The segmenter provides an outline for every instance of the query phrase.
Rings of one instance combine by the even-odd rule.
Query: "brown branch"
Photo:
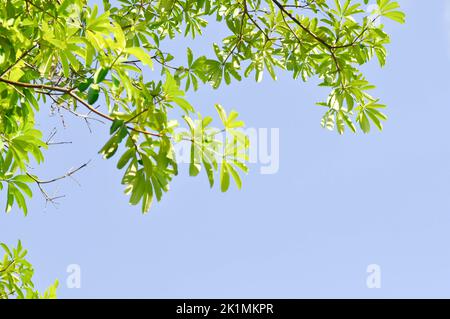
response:
[[[370,23],[368,23],[364,29],[359,33],[351,43],[346,44],[338,46],[333,46],[334,49],[339,49],[351,47],[363,41],[364,41],[363,36],[368,30],[371,24],[372,24],[381,16],[377,15],[374,19],[372,19]]]
[[[0,82],[2,82],[14,86],[22,87],[26,88],[53,91],[64,93],[71,97],[80,103],[85,107],[91,112],[101,117],[110,121],[116,120],[112,117],[99,111],[88,103],[76,95],[73,91],[73,89],[42,84],[38,84],[28,83],[13,81],[6,79],[0,77]],[[158,133],[149,132],[135,127],[131,127],[127,126],[127,128],[133,131],[144,134],[144,135],[148,135],[156,137],[163,137],[163,135]],[[50,94],[48,93],[40,92],[43,94]]]
[[[326,47],[327,48],[332,50],[333,46],[329,44],[323,39],[318,36],[302,24],[292,13],[285,9],[285,7],[277,0],[272,0],[273,3],[283,12],[294,22],[302,29],[317,41]]]

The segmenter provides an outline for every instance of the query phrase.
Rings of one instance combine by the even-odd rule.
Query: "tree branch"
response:
[[[298,19],[287,10],[285,8],[278,0],[272,0],[273,3],[283,12],[294,22],[307,33],[316,40],[327,48],[329,49],[333,49],[333,46],[329,44],[324,40],[315,34],[301,23]]]
[[[28,83],[13,81],[6,79],[0,77],[0,82],[2,82],[14,86],[22,87],[26,88],[53,91],[60,92],[66,94],[74,99],[80,103],[92,112],[101,117],[110,121],[116,120],[110,116],[99,111],[88,103],[76,95],[73,91],[73,89],[48,85],[42,84],[38,84]],[[127,126],[127,128],[133,131],[144,134],[144,135],[148,135],[156,137],[163,137],[163,135],[158,133],[149,132],[138,128]],[[49,94],[47,93],[41,92],[41,94]]]

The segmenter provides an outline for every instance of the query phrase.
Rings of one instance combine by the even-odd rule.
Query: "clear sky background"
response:
[[[90,159],[91,163],[75,177],[81,186],[68,179],[48,187],[49,193],[65,194],[58,208],[47,205],[36,189],[27,218],[16,210],[8,215],[0,214],[0,240],[13,246],[19,238],[29,250],[29,257],[35,267],[38,287],[43,289],[57,277],[60,281],[59,297],[214,298],[228,297],[285,298],[316,297],[450,297],[450,141],[449,137],[450,5],[450,0],[417,1],[399,0],[407,15],[407,24],[403,26],[388,22],[387,29],[392,38],[387,66],[381,70],[375,63],[365,67],[368,79],[377,85],[376,95],[387,105],[389,118],[383,132],[340,136],[319,127],[323,108],[313,105],[325,96],[326,91],[317,88],[314,81],[305,84],[291,79],[289,74],[280,73],[277,83],[267,78],[258,85],[251,78],[215,91],[207,87],[189,95],[190,101],[206,114],[212,114],[214,103],[219,102],[227,109],[236,108],[251,128],[280,128],[280,169],[276,175],[260,175],[258,165],[253,165],[241,191],[233,189],[224,195],[217,188],[210,190],[205,176],[190,178],[184,166],[161,203],[155,204],[148,215],[141,215],[138,207],[131,207],[120,183],[121,172],[115,169],[116,159],[104,162],[97,153],[107,136],[107,126],[94,124],[92,135],[81,120],[65,116],[67,127],[63,129],[58,116],[49,117],[49,111],[44,106],[39,122],[45,132],[58,127],[57,140],[71,140],[73,145],[53,146],[47,153],[46,163],[36,171],[43,177],[54,177]],[[79,290],[66,288],[66,267],[70,264],[80,264],[83,284]],[[378,264],[381,268],[381,289],[368,289],[366,285],[368,264]],[[211,26],[203,37],[215,39],[221,31]],[[211,52],[210,47],[193,44],[204,52]],[[184,42],[176,43],[184,56]]]

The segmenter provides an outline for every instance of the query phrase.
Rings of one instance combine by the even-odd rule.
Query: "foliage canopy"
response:
[[[197,175],[203,166],[212,187],[216,171],[220,171],[221,191],[227,191],[231,175],[239,187],[241,183],[238,171],[246,172],[246,137],[237,129],[244,125],[235,111],[227,113],[223,107],[216,105],[221,121],[222,128],[211,127],[212,116],[201,117],[196,110],[184,97],[186,91],[207,83],[215,87],[250,76],[261,82],[264,73],[275,79],[277,68],[291,72],[294,79],[306,80],[314,75],[321,79],[321,86],[331,87],[328,99],[319,103],[326,111],[322,121],[323,126],[343,133],[346,127],[355,132],[357,123],[363,132],[368,132],[372,123],[380,129],[386,117],[379,109],[385,106],[367,92],[373,88],[358,68],[376,56],[381,66],[385,65],[388,36],[383,30],[383,25],[375,23],[381,17],[404,23],[404,16],[397,3],[389,0],[377,0],[378,8],[368,13],[362,7],[369,1],[309,0],[304,1],[262,0],[173,1],[120,0],[117,6],[105,0],[101,9],[96,5],[89,6],[86,0],[1,0],[0,10],[0,188],[6,187],[6,212],[15,204],[27,214],[26,197],[31,197],[30,182],[41,186],[45,183],[28,171],[27,165],[33,157],[38,164],[44,160],[43,151],[49,146],[42,140],[42,132],[35,127],[34,115],[42,106],[51,103],[75,115],[86,117],[82,109],[111,123],[110,138],[99,152],[106,158],[114,157],[121,144],[126,150],[118,156],[117,168],[124,169],[123,184],[132,204],[141,204],[143,213],[148,211],[154,197],[159,201],[178,171],[173,149],[174,142],[185,140],[193,144],[189,175]],[[201,34],[211,20],[220,21],[230,34],[220,43],[213,43],[214,56],[197,55],[187,47],[187,65],[175,65],[175,54],[161,49],[163,43],[180,35],[193,38]],[[225,130],[229,137],[223,145],[214,137]],[[172,109],[181,110],[184,121],[180,121],[171,114]],[[176,133],[180,122],[188,126],[188,133]],[[156,65],[159,72],[152,72],[149,81],[144,74]]]
[[[49,143],[43,140],[43,133],[35,126],[35,114],[43,107],[52,106],[86,120],[93,117],[110,122],[110,137],[99,151],[107,160],[117,154],[117,168],[125,170],[122,181],[131,204],[140,204],[143,212],[148,212],[155,197],[159,201],[168,190],[170,181],[179,173],[173,145],[183,140],[191,145],[189,174],[196,177],[203,168],[212,188],[218,173],[222,192],[228,191],[231,179],[241,188],[241,173],[246,171],[248,140],[240,130],[244,125],[234,110],[227,112],[220,104],[214,105],[221,123],[218,128],[211,126],[213,119],[210,115],[204,117],[186,100],[185,93],[207,83],[215,89],[248,76],[260,82],[264,75],[276,79],[278,70],[291,73],[293,78],[305,81],[312,77],[320,78],[322,86],[329,87],[330,93],[320,104],[325,110],[321,125],[342,135],[346,128],[356,133],[358,127],[366,134],[374,124],[380,130],[386,117],[380,110],[385,106],[367,92],[374,88],[359,69],[375,57],[381,66],[385,65],[389,38],[379,20],[383,17],[403,24],[405,17],[396,1],[376,0],[377,8],[368,13],[364,7],[369,0],[139,0],[103,1],[103,6],[91,5],[85,0],[0,0],[0,190],[8,213],[15,204],[27,215],[26,197],[32,197],[32,183],[51,201],[43,186],[60,178],[44,181],[28,170],[31,162],[42,163]],[[0,295],[15,294],[19,297],[38,297],[31,283],[31,270],[20,244],[12,253],[5,245],[6,255],[0,266]],[[181,36],[197,38],[211,22],[220,23],[228,34],[220,43],[212,43],[213,55],[202,55],[187,47],[186,53],[166,52],[164,44]],[[224,142],[215,137],[224,131],[228,135]],[[182,132],[175,129],[181,126],[188,129]]]

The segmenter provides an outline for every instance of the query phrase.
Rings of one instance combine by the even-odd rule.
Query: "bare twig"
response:
[[[42,180],[28,172],[25,174],[28,176],[35,182],[46,201],[46,203],[50,202],[51,203],[56,207],[57,203],[56,200],[65,197],[65,195],[57,196],[50,196],[46,191],[43,186],[44,185],[56,182],[63,179],[71,177],[79,186],[80,184],[73,177],[73,175],[85,167],[90,163],[90,159],[89,161],[78,167],[74,169],[70,169],[68,172],[61,176],[47,180]]]

